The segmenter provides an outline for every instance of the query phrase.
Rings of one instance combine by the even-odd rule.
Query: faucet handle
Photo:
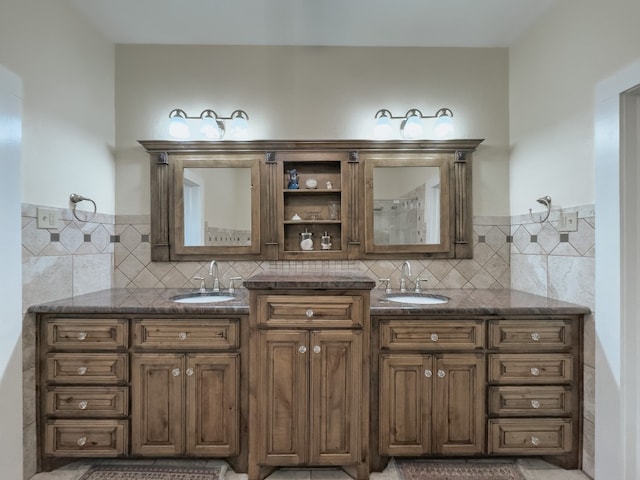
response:
[[[205,281],[204,277],[200,276],[194,276],[193,279],[198,280],[200,281],[200,285],[199,290],[200,293],[204,293],[206,290],[205,285]]]
[[[420,282],[426,282],[429,280],[427,279],[423,279],[419,277],[417,277],[415,281],[415,293],[421,293],[421,291],[422,291]]]
[[[229,285],[228,292],[231,294],[235,292],[235,288],[234,281],[237,280],[242,280],[242,277],[238,277],[240,276],[236,277],[231,277],[229,280]]]
[[[379,279],[380,282],[386,282],[385,285],[385,294],[391,294],[392,292],[391,288],[390,287],[390,279],[388,278],[384,279]]]

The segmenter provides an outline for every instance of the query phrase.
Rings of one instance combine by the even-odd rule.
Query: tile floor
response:
[[[518,466],[527,480],[590,480],[589,476],[578,470],[571,471],[558,468],[536,458],[523,458],[521,459],[499,459],[469,460],[484,462],[515,462]],[[351,480],[342,470],[330,469],[281,469],[269,476],[268,480]],[[92,463],[85,461],[80,461],[51,472],[38,473],[30,480],[79,480]],[[105,460],[101,462],[118,463],[137,463],[169,465],[179,465],[205,467],[227,466],[224,462],[217,460],[208,461],[204,460],[166,460],[146,460],[136,461],[114,460]],[[392,462],[382,473],[371,473],[371,480],[401,480]],[[224,480],[246,480],[246,474],[238,474],[229,469],[225,471]]]

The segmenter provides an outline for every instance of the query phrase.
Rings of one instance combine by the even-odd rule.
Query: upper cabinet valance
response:
[[[304,260],[399,258],[472,258],[471,156],[482,140],[414,141],[345,141],[273,141],[221,142],[139,141],[151,157],[151,256],[153,261],[208,260],[214,258],[224,260]]]

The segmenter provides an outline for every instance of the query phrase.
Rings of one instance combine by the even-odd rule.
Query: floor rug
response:
[[[80,480],[223,480],[223,475],[220,468],[202,468],[180,467],[154,466],[107,465],[94,465],[82,476]]]
[[[401,480],[448,480],[526,480],[520,472],[516,465],[509,463],[495,463],[459,462],[441,462],[418,460],[396,460],[397,467]]]

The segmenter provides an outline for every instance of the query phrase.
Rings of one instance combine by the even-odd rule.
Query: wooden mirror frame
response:
[[[473,258],[472,196],[471,189],[472,170],[471,155],[483,140],[466,139],[462,140],[394,140],[388,141],[342,140],[325,141],[287,140],[233,142],[181,141],[139,141],[150,155],[151,261],[206,261],[213,258],[223,260],[282,260],[279,250],[278,225],[284,221],[277,216],[278,186],[277,165],[279,154],[286,151],[288,155],[345,151],[347,156],[349,191],[345,206],[351,217],[344,223],[346,244],[342,259],[457,258]],[[252,247],[180,246],[176,235],[177,221],[183,200],[175,197],[179,190],[172,161],[196,155],[202,158],[219,155],[244,159],[253,158],[257,167],[252,167]],[[366,182],[372,181],[371,175],[366,175],[368,161],[374,163],[379,159],[411,159],[411,163],[419,163],[420,155],[433,163],[434,155],[446,171],[441,171],[442,181],[448,188],[447,201],[441,201],[441,208],[447,208],[441,219],[441,242],[437,245],[396,245],[391,248],[376,246],[372,243],[372,212],[367,211],[373,197],[367,202],[364,195],[372,186],[367,187]],[[300,261],[314,258],[300,255]]]

